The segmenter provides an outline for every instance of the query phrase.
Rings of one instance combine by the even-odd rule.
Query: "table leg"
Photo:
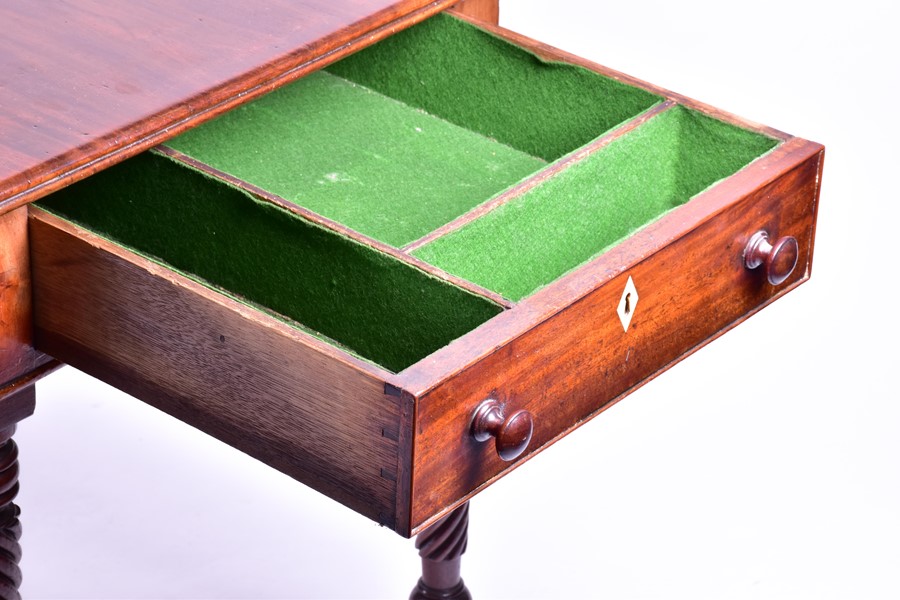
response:
[[[15,383],[7,386],[0,386],[0,600],[20,600],[19,588],[22,578],[22,573],[18,564],[21,557],[19,507],[13,502],[19,490],[19,480],[18,449],[12,438],[18,422],[33,413],[35,405],[35,390],[32,382],[56,366],[52,365],[46,368],[40,369]]]
[[[422,560],[423,575],[410,596],[410,600],[471,600],[471,595],[460,576],[461,558],[467,547],[467,536],[469,503],[467,502],[419,534],[416,540],[416,546]]]
[[[0,431],[0,598],[7,600],[20,599],[18,588],[21,582],[22,574],[18,564],[21,557],[21,548],[19,541],[21,534],[21,525],[18,518],[20,508],[12,502],[18,492],[18,452],[15,442],[11,439],[16,427],[14,424]]]

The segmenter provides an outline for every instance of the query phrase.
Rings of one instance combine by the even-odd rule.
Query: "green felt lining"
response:
[[[399,260],[301,218],[277,206],[257,200],[245,192],[157,153],[145,153],[61,190],[39,203],[50,211],[252,303],[259,304],[330,338],[361,356],[396,372],[405,368],[502,311],[496,304],[434,277]]]
[[[329,73],[317,72],[171,140],[168,145],[183,153],[374,238],[399,247],[421,237],[547,164],[543,161]]]
[[[461,215],[564,154],[579,147],[660,101],[660,97],[573,65],[549,62],[454,17],[440,14],[341,61],[189,131],[167,143],[178,151],[381,241],[400,248]]]
[[[610,129],[660,102],[660,97],[572,64],[547,61],[526,50],[452,16],[439,14],[415,26],[400,32],[329,67],[330,72],[535,156],[551,161],[587,143]]]
[[[777,140],[733,126],[678,106],[662,113],[597,152],[553,176],[540,185],[461,228],[413,251],[416,257],[517,301],[571,270],[726,176],[730,175],[778,144]]]
[[[171,145],[184,153],[382,241],[399,246],[416,239],[459,216],[515,182],[658,103],[660,98],[575,66],[550,63],[457,19],[442,14],[314,74],[176,138]],[[310,222],[161,154],[148,152],[41,200],[44,208],[251,304],[256,305],[390,370],[402,370],[501,312],[503,308],[375,249]],[[518,301],[772,148],[777,142],[677,106],[652,118],[638,128],[471,223],[418,249],[414,254],[436,266]]]

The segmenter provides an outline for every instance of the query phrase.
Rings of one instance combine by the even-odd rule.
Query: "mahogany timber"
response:
[[[22,530],[19,519],[20,509],[13,501],[18,493],[19,485],[18,449],[12,438],[16,428],[14,424],[0,428],[0,597],[4,600],[20,600],[18,589],[22,580],[22,574],[19,563],[22,553],[20,541]],[[30,401],[34,402],[32,390]],[[29,392],[20,392],[21,395]]]
[[[133,155],[206,120],[415,23],[453,4],[453,0],[273,0],[263,3],[234,0],[153,0],[149,2],[111,2],[83,0],[77,3],[60,3],[51,10],[39,2],[0,3],[0,20],[4,32],[0,46],[0,212],[27,203]]]
[[[19,422],[32,414],[35,404],[13,400],[13,398],[26,398],[29,393],[34,397],[34,384],[63,365],[59,361],[50,360],[45,363],[13,381],[0,386],[0,424],[6,423],[10,424]]]
[[[685,233],[698,227],[741,198],[776,181],[787,172],[814,155],[824,155],[823,145],[798,138],[791,138],[737,173],[699,194],[689,202],[670,212],[588,263],[569,273],[516,304],[515,308],[496,316],[476,330],[461,337],[431,355],[430,360],[413,365],[397,376],[396,385],[413,398],[419,398],[434,388],[436,383],[452,377],[562,310],[570,304],[589,294],[608,279],[678,239]],[[818,187],[812,210],[818,206]],[[811,245],[808,252],[810,259],[814,253]]]
[[[527,411],[522,409],[511,412],[507,411],[502,403],[493,398],[486,399],[477,407],[471,420],[470,434],[475,440],[482,443],[493,441],[498,456],[505,461],[512,461],[519,457],[527,448],[531,441],[533,433],[533,415]]]
[[[13,502],[19,491],[19,476],[18,449],[12,437],[16,429],[17,422],[31,415],[35,407],[35,391],[32,378],[0,387],[0,597],[4,600],[20,600],[18,589],[22,580],[22,573],[19,564],[22,552],[19,540],[22,532],[19,516],[20,512],[19,507]]]
[[[38,348],[151,404],[286,473],[384,525],[394,528],[399,455],[398,444],[402,398],[384,394],[387,372],[344,353],[304,333],[31,206],[32,261],[34,276],[35,343]]]
[[[479,402],[494,396],[513,411],[525,408],[535,416],[535,437],[525,456],[533,454],[756,310],[808,278],[822,150],[820,145],[794,138],[730,178],[703,193],[613,249],[395,376],[40,210],[31,208],[36,331],[38,347],[208,432],[408,536],[421,529],[521,462],[502,463],[492,448],[471,439],[471,419]],[[793,235],[800,241],[800,269],[780,288],[767,285],[764,273],[743,267],[743,250],[750,236],[762,227],[776,236]],[[635,278],[641,298],[628,334],[623,335],[614,310],[628,274]]]
[[[479,21],[497,24],[499,20],[499,0],[463,0],[453,7],[453,12],[466,15]]]
[[[494,396],[513,411],[526,407],[535,417],[535,438],[523,459],[548,445],[594,414],[808,277],[822,147],[743,120],[663,90],[666,101],[637,119],[647,120],[679,103],[784,140],[781,146],[588,264],[562,278],[395,376],[328,344],[38,209],[32,211],[36,346],[208,432],[407,536],[426,527],[523,460],[502,464],[489,447],[471,440],[471,419],[478,402]],[[723,254],[724,235],[747,237],[764,227],[774,236],[795,235],[801,244],[801,268],[779,289],[753,287],[760,274],[730,270],[732,256]],[[653,310],[664,295],[693,290],[688,274],[673,277],[664,271],[677,260],[673,252],[699,257],[688,273],[717,279],[702,290],[720,290],[719,297],[675,298]],[[630,331],[623,336],[615,311],[627,268],[635,278],[642,298]],[[495,27],[490,30],[551,58],[566,59],[651,90],[656,88]],[[562,168],[585,157],[636,124],[631,123],[564,159]],[[705,301],[712,318],[693,310]],[[801,232],[779,230],[792,224],[807,227]],[[758,209],[756,222],[750,225],[748,207]],[[650,339],[655,326],[663,342]],[[784,206],[772,199],[783,195]]]
[[[415,532],[520,463],[504,463],[489,445],[476,443],[469,432],[472,416],[480,403],[488,397],[499,399],[510,411],[524,409],[534,414],[534,438],[523,459],[542,449],[809,277],[823,148],[817,144],[796,139],[667,216],[649,228],[494,319],[477,331],[479,340],[460,340],[437,352],[418,373],[418,364],[401,374],[401,385],[417,398],[413,450],[411,523]],[[791,234],[800,242],[799,268],[779,287],[767,283],[765,273],[745,269],[742,256],[749,237],[761,228],[778,237]],[[626,333],[615,311],[628,276],[634,280],[640,298]],[[528,309],[545,315],[528,329]],[[445,369],[468,363],[454,374]],[[760,185],[760,179],[775,178]]]
[[[31,343],[32,339],[31,277],[28,253],[27,220],[27,209],[21,208],[0,215],[0,385],[22,376],[51,359],[34,350]]]
[[[799,249],[797,239],[791,236],[785,236],[775,241],[774,245],[768,241],[768,233],[764,230],[760,230],[751,237],[744,251],[744,264],[748,269],[763,268],[768,281],[773,285],[780,285],[791,273],[796,266],[799,256]]]
[[[461,578],[461,556],[467,550],[468,534],[468,521],[469,503],[465,503],[418,535],[415,543],[422,561],[422,575],[410,596],[410,600],[471,600],[471,595]]]

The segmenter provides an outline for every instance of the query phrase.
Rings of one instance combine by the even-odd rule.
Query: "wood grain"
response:
[[[51,359],[32,349],[32,330],[31,279],[28,252],[27,221],[27,209],[21,208],[0,215],[0,385],[22,376]]]
[[[415,544],[422,561],[422,575],[410,596],[410,600],[471,600],[472,597],[461,578],[461,558],[467,549],[468,535],[468,522],[469,504],[464,504],[418,535]]]
[[[36,346],[201,429],[407,536],[428,526],[521,462],[502,463],[490,444],[477,444],[468,436],[472,413],[483,399],[494,396],[512,410],[526,408],[535,416],[535,433],[526,459],[809,277],[822,147],[744,120],[496,27],[487,30],[553,60],[565,60],[663,95],[667,100],[656,112],[680,103],[732,123],[785,140],[779,148],[646,228],[638,234],[395,376],[267,315],[35,208],[30,212]],[[25,139],[16,149],[0,141],[0,209],[20,205],[108,165],[449,6],[452,2],[369,0],[293,4],[280,0],[248,21],[240,20],[250,5],[203,0],[186,8],[169,0],[155,0],[175,12],[150,18],[145,26],[158,28],[162,35],[124,39],[135,32],[128,19],[145,17],[142,9],[118,22],[97,11],[80,13],[78,24],[86,31],[105,33],[88,43],[51,21],[47,34],[74,35],[85,50],[59,59],[60,81],[86,86],[95,105],[67,107],[59,91],[31,113],[25,109],[36,97],[23,86],[0,86],[0,93],[11,94],[13,111],[0,116],[4,139]],[[800,239],[800,268],[777,289],[740,264],[741,244],[759,228]],[[628,275],[634,277],[641,297],[630,329],[625,333],[614,311]],[[151,62],[135,65],[135,54],[98,55],[130,45],[160,50],[159,60],[192,60],[181,70]],[[18,33],[0,45],[16,44],[12,60],[20,65],[36,47]],[[193,11],[212,21],[171,30]],[[492,3],[467,0],[460,7],[470,15]],[[132,84],[99,91],[91,87],[106,79]],[[228,49],[222,39],[233,41],[235,29],[247,35]],[[88,63],[100,74],[96,80],[80,73]],[[592,152],[609,141],[601,138],[582,152]],[[192,62],[204,63],[205,73],[190,71]],[[27,7],[14,18],[36,19]],[[87,125],[80,134],[70,128],[75,122]]]
[[[490,23],[497,24],[499,20],[499,0],[462,0],[452,8],[452,12],[465,15],[477,20]]]
[[[41,349],[153,405],[284,472],[388,527],[395,528],[396,486],[400,467],[398,449],[400,411],[397,398],[384,394],[385,371],[343,353],[294,328],[35,208],[29,221],[34,253],[35,344]]]
[[[592,290],[580,299],[558,303],[561,310],[418,397],[414,450],[411,521],[415,532],[521,462],[507,463],[499,459],[491,444],[478,444],[470,435],[471,416],[480,402],[491,396],[513,410],[526,409],[535,416],[534,438],[524,457],[536,453],[795,286],[808,279],[822,150],[817,144],[805,143],[791,155],[795,165],[763,187],[742,188],[727,181],[709,192],[720,209],[695,220],[696,226],[681,229],[673,241],[653,249],[653,236],[646,232],[630,240],[644,249],[625,262],[617,252],[602,256],[571,276],[595,284]],[[742,252],[750,236],[762,227],[776,236],[793,235],[800,241],[800,263],[792,276],[782,286],[771,286],[762,273],[744,268]],[[616,311],[627,277],[633,277],[639,296],[628,332],[624,331]],[[707,202],[687,206],[666,225],[677,227],[690,210],[701,210]],[[566,282],[560,281],[556,290],[545,290],[545,296],[557,298]]]
[[[76,3],[57,3],[51,11],[43,3],[15,2],[0,5],[4,35],[0,37],[0,212],[27,203],[163,141],[199,123],[351,53],[451,5],[454,0],[274,0],[264,3],[223,0],[116,2],[82,0]]]
[[[18,590],[22,580],[22,572],[18,564],[22,555],[20,540],[22,529],[19,519],[20,509],[13,501],[19,492],[19,480],[18,451],[15,441],[11,438],[17,428],[13,425],[0,429],[0,598],[7,600],[21,600]],[[29,394],[26,390],[19,394]],[[31,400],[33,405],[33,390]]]
[[[20,600],[18,589],[22,580],[22,573],[19,564],[22,554],[20,540],[22,529],[19,519],[20,509],[14,502],[20,487],[19,478],[18,448],[12,437],[19,421],[33,414],[35,407],[35,393],[34,382],[49,370],[40,370],[11,384],[0,387],[0,598],[11,600]]]
[[[14,424],[28,417],[33,413],[35,404],[35,395],[34,384],[60,367],[61,363],[55,360],[51,360],[46,363],[24,375],[12,381],[0,386],[0,428]]]
[[[414,398],[421,398],[439,382],[449,379],[589,294],[634,264],[640,262],[716,216],[739,199],[769,185],[812,156],[822,154],[823,146],[798,138],[792,138],[738,172],[694,197],[687,203],[671,211],[599,256],[517,303],[515,307],[498,315],[491,320],[432,354],[427,362],[420,362],[404,370],[398,378],[397,385]]]

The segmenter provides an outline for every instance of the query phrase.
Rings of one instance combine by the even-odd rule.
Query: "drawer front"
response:
[[[736,193],[732,202],[709,219],[698,219],[696,227],[651,254],[636,252],[637,258],[621,273],[602,256],[579,271],[618,272],[582,298],[418,398],[414,437],[411,520],[414,530],[418,530],[524,460],[782,294],[806,280],[809,275],[819,175],[822,155],[821,148],[809,143],[776,180],[748,194]],[[534,435],[524,454],[511,462],[500,460],[492,440],[477,442],[470,433],[475,409],[487,398],[498,400],[507,415],[524,408],[534,416]],[[792,274],[777,286],[768,282],[762,268],[747,270],[742,254],[752,234],[765,229],[773,239],[792,235],[799,243],[799,260]],[[637,296],[629,298],[631,320],[626,332],[618,312],[629,278],[634,283]],[[627,240],[633,246],[651,245],[654,231],[651,227]],[[667,219],[678,219],[686,213],[675,211]]]

